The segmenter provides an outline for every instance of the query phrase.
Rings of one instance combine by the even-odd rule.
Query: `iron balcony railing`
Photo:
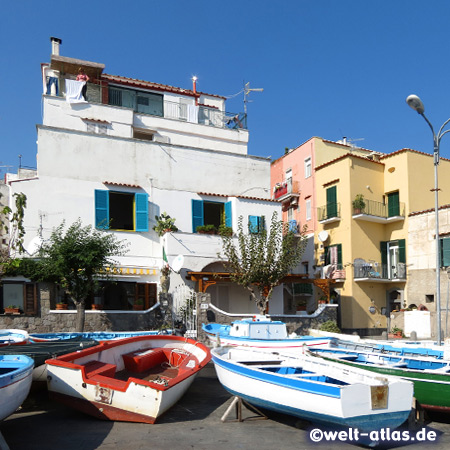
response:
[[[354,279],[366,279],[368,278],[384,280],[402,280],[406,279],[406,263],[399,263],[391,265],[378,263],[379,262],[368,262],[364,263],[354,263]]]
[[[328,203],[324,206],[322,206],[318,208],[318,222],[322,221],[327,220],[334,218],[340,218],[341,216],[340,207],[340,203]]]
[[[405,215],[405,204],[401,202],[392,206],[389,209],[388,204],[375,201],[371,200],[364,199],[364,208],[353,208],[353,215],[363,214],[368,215],[384,218],[399,216],[404,217]]]

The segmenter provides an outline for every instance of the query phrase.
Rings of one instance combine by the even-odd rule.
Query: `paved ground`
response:
[[[290,416],[269,414],[269,420],[247,420],[241,423],[231,421],[233,413],[225,424],[220,420],[232,401],[231,396],[222,388],[215,375],[213,366],[209,364],[199,375],[183,399],[169,411],[154,425],[100,421],[48,400],[46,389],[34,390],[24,404],[21,410],[17,412],[0,424],[0,430],[10,450],[110,450],[114,449],[127,450],[149,449],[156,450],[190,449],[209,450],[257,449],[261,450],[294,449],[299,450],[317,448],[321,450],[335,446],[342,449],[358,449],[358,445],[345,442],[312,442],[309,437],[311,429],[318,428]],[[450,416],[446,417],[436,417],[426,427],[426,432],[436,432],[437,442],[422,442],[413,444],[399,441],[380,446],[382,448],[395,448],[403,446],[413,449],[431,448],[437,450],[450,449]],[[245,417],[254,415],[245,411]]]

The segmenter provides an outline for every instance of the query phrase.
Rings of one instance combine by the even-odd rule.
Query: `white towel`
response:
[[[69,103],[76,103],[87,102],[82,95],[82,89],[86,82],[84,81],[80,81],[65,79],[66,95],[66,101]]]
[[[198,123],[198,117],[199,107],[195,105],[188,105],[187,110],[187,121],[191,123]]]

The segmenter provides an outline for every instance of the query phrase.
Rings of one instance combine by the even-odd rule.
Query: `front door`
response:
[[[399,264],[399,248],[398,241],[393,241],[388,243],[388,279],[395,279],[399,278],[398,270]]]

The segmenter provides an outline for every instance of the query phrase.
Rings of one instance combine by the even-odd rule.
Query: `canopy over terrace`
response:
[[[187,274],[190,279],[198,283],[198,292],[204,293],[209,286],[217,284],[217,282],[231,282],[231,274],[228,272],[194,272],[192,271]],[[313,279],[307,278],[307,274],[289,274],[282,278],[279,284],[288,283],[311,283],[323,291],[327,298],[328,303],[330,300],[330,294],[331,292],[330,285],[335,283],[335,280],[331,279],[321,279],[317,278]]]

